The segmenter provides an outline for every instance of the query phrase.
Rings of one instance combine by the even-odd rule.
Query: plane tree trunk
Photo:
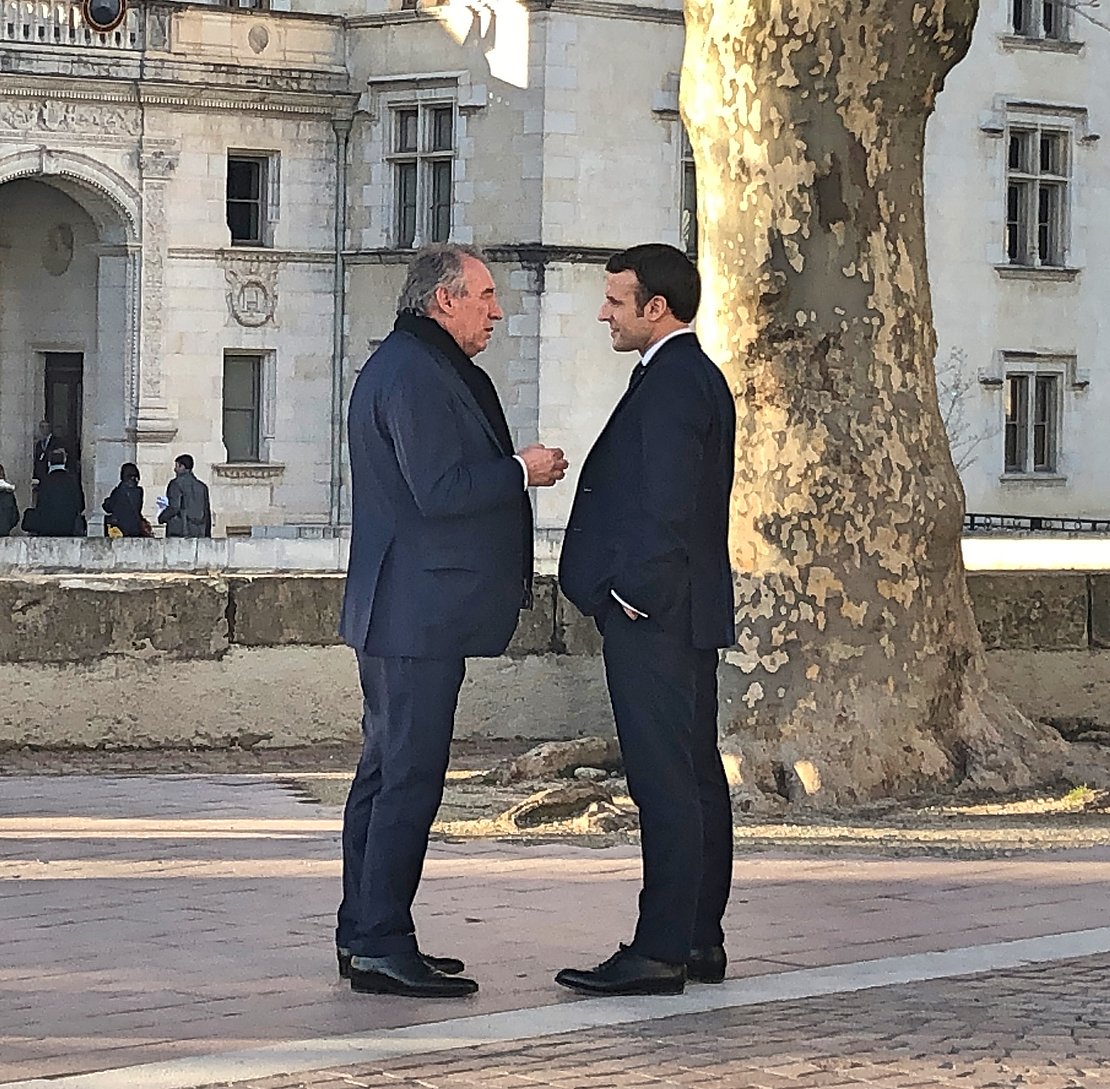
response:
[[[989,690],[960,554],[963,497],[938,408],[933,362],[935,349],[925,249],[922,163],[926,122],[947,73],[967,53],[978,4],[969,0],[685,0],[687,39],[680,100],[698,171],[700,264],[705,290],[698,330],[734,386],[738,413],[736,478],[731,519],[731,547],[737,586],[738,640],[722,670],[724,749],[739,756],[739,774],[748,785],[800,800],[839,804],[966,783],[989,789],[1021,788],[1042,781],[1059,765],[1065,745],[1051,729],[1030,722]]]

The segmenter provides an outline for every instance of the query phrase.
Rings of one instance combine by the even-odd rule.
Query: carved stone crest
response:
[[[238,323],[246,327],[260,327],[273,321],[277,303],[277,268],[274,264],[255,261],[230,262],[225,267],[225,275],[228,284],[227,299],[230,312]]]
[[[178,165],[179,157],[177,152],[161,148],[155,148],[147,150],[143,150],[140,155],[140,165],[144,179],[168,179]]]

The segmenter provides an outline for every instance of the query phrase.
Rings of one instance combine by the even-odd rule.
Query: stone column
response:
[[[99,536],[102,526],[100,502],[117,482],[120,464],[135,460],[135,442],[129,433],[135,401],[133,393],[138,354],[135,332],[137,326],[139,246],[129,243],[109,243],[98,246],[97,304],[95,349],[86,367],[84,391],[86,402],[85,482],[90,535]]]
[[[137,366],[131,390],[133,411],[130,429],[137,444],[166,444],[176,435],[177,423],[166,402],[163,375],[165,344],[165,272],[167,240],[165,191],[178,160],[177,154],[166,149],[148,149],[141,152],[142,190],[142,247],[139,265],[139,321]]]

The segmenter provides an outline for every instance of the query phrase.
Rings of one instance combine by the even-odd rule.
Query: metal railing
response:
[[[0,0],[0,43],[15,43],[28,45],[121,50],[138,50],[142,48],[142,28],[141,7],[136,3],[130,4],[121,23],[111,31],[101,32],[89,26],[84,19],[81,3],[74,0]]]
[[[1110,533],[1110,519],[1096,519],[1065,516],[1000,515],[996,514],[966,513],[964,517],[964,532],[1039,532],[1062,533]]]

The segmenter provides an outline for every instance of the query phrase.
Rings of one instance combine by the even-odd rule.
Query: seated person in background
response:
[[[8,536],[12,530],[19,524],[19,513],[16,501],[16,492],[15,485],[7,481],[4,466],[0,463],[0,537]]]
[[[150,526],[142,514],[142,509],[144,500],[143,489],[139,486],[140,474],[136,465],[132,463],[124,463],[120,470],[120,482],[103,502],[102,506],[107,515],[105,522],[106,532],[114,528],[118,530],[118,534],[107,533],[111,536],[136,537],[151,536]]]
[[[35,507],[27,509],[24,513],[22,526],[25,531],[36,536],[55,536],[59,537],[84,536],[86,532],[83,515],[84,503],[81,487],[75,475],[67,470],[65,449],[55,448],[48,454],[49,466],[45,479],[39,483]]]

